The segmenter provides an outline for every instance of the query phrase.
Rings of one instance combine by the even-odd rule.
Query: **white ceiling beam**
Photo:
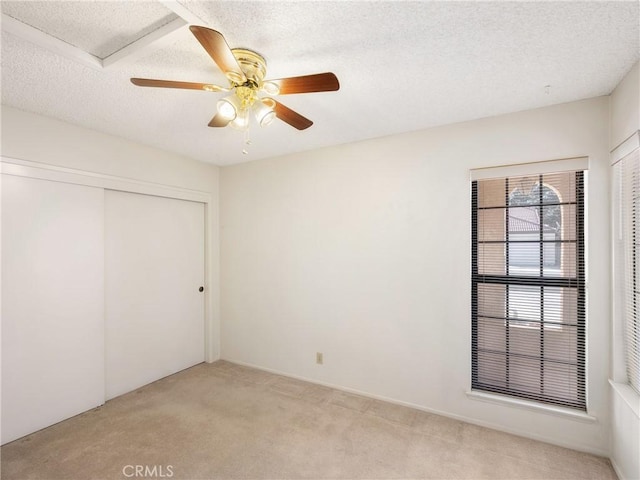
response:
[[[190,24],[205,24],[202,20],[176,0],[159,0],[160,3],[179,17],[103,59],[95,56],[79,48],[20,21],[6,14],[2,14],[2,29],[36,45],[92,68],[98,70],[120,66],[130,63],[153,50],[163,47],[173,42],[175,37],[181,29]]]
[[[186,20],[182,18],[178,18],[174,20],[126,46],[102,60],[102,64],[104,68],[119,67],[132,62],[156,49],[169,45],[180,30],[188,24]]]
[[[159,4],[160,3],[169,9],[182,18],[190,24],[204,25],[203,20],[189,10],[177,0],[159,0]]]
[[[103,66],[101,59],[81,49],[19,21],[8,15],[2,13],[2,30],[8,32],[34,44],[60,55],[78,62],[86,66],[99,70],[101,70]]]

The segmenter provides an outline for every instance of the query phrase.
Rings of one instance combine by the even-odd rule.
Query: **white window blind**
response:
[[[640,239],[640,150],[636,149],[614,165],[614,172],[616,184],[615,201],[616,219],[618,227],[616,237],[616,266],[617,284],[623,287],[618,294],[624,344],[627,376],[629,384],[636,392],[640,393]]]
[[[585,383],[585,274],[584,251],[584,171],[570,171],[486,179],[472,181],[472,388],[563,406],[586,410]]]

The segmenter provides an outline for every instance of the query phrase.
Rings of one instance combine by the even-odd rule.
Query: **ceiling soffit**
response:
[[[23,1],[2,1],[2,29],[49,50],[94,68],[100,69],[134,60],[141,55],[148,53],[150,48],[159,48],[168,43],[176,32],[191,23],[201,20],[176,1],[154,2],[122,2],[100,1],[93,2],[73,1],[60,2],[42,1],[27,2]]]

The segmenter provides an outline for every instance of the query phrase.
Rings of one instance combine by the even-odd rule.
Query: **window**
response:
[[[617,305],[621,320],[621,330],[624,341],[625,363],[628,383],[636,392],[640,393],[640,321],[638,309],[640,304],[640,151],[636,149],[617,163],[614,167],[616,186],[614,206],[615,210],[614,219],[617,225],[615,241],[616,265],[616,285],[622,286],[618,290]]]
[[[472,181],[472,389],[485,391],[586,410],[585,385],[585,290],[584,245],[584,171],[564,172],[484,179]]]

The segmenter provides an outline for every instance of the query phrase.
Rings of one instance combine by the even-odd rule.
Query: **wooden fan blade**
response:
[[[309,75],[264,81],[278,85],[279,89],[279,94],[283,95],[290,94],[306,93],[330,91],[335,91],[339,90],[339,82],[335,74],[329,72]]]
[[[245,83],[247,79],[240,67],[234,55],[223,36],[220,32],[205,27],[192,25],[190,29],[193,34],[209,54],[214,61],[230,80],[239,84]]]
[[[304,117],[298,113],[285,106],[274,100],[274,110],[276,114],[276,117],[288,124],[299,130],[303,130],[310,127],[313,123],[312,121]]]
[[[223,117],[218,113],[217,113],[208,124],[209,127],[225,127],[229,124],[230,120],[227,118]]]
[[[137,78],[131,78],[131,82],[137,86],[150,87],[176,88],[181,89],[190,89],[217,92],[225,92],[231,89],[212,84],[164,80]]]

